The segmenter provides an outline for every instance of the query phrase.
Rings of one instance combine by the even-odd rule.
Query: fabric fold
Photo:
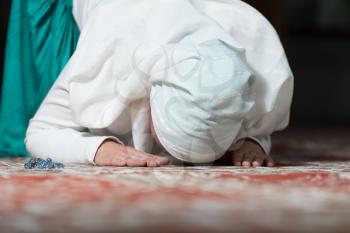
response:
[[[12,4],[8,35],[3,78],[2,94],[0,104],[0,130],[1,134],[0,143],[0,155],[28,155],[24,145],[24,139],[29,120],[33,117],[39,106],[61,71],[74,51],[79,36],[79,32],[72,13],[72,0],[61,1],[57,0],[13,0]]]

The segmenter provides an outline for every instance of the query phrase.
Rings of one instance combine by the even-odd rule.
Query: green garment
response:
[[[34,115],[48,91],[69,59],[75,49],[79,34],[79,30],[73,17],[71,0],[12,0],[12,6],[10,18],[5,59],[3,79],[2,94],[0,101],[0,156],[27,156],[28,154],[24,145],[25,132],[29,121]]]

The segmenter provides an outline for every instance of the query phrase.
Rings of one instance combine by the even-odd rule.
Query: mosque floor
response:
[[[63,171],[29,171],[23,169],[23,159],[0,159],[0,233],[75,232],[168,232],[173,233],[188,232],[236,232],[287,233],[291,232],[346,233],[350,232],[350,129],[324,129],[322,130],[290,130],[274,136],[274,156],[277,166],[273,168],[257,168],[245,169],[233,167],[217,166],[197,167],[171,166],[159,168],[107,168],[68,164]]]

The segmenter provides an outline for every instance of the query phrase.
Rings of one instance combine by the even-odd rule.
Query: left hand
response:
[[[247,139],[243,140],[242,140],[235,145],[237,145],[235,150],[231,152],[232,154],[232,161],[235,166],[252,167],[258,167],[265,166],[272,167],[275,165],[273,160],[271,156],[265,153],[264,151],[258,143],[253,140]]]

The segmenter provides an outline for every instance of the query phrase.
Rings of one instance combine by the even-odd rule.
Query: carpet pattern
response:
[[[63,232],[233,232],[251,232],[272,233],[291,232],[346,233],[350,232],[350,132],[342,129],[334,131],[320,130],[306,131],[294,130],[275,136],[273,156],[277,163],[275,168],[251,168],[247,169],[225,166],[170,166],[158,168],[117,168],[97,167],[75,164],[66,164],[65,170],[51,171],[23,170],[23,159],[0,159],[0,233]]]

